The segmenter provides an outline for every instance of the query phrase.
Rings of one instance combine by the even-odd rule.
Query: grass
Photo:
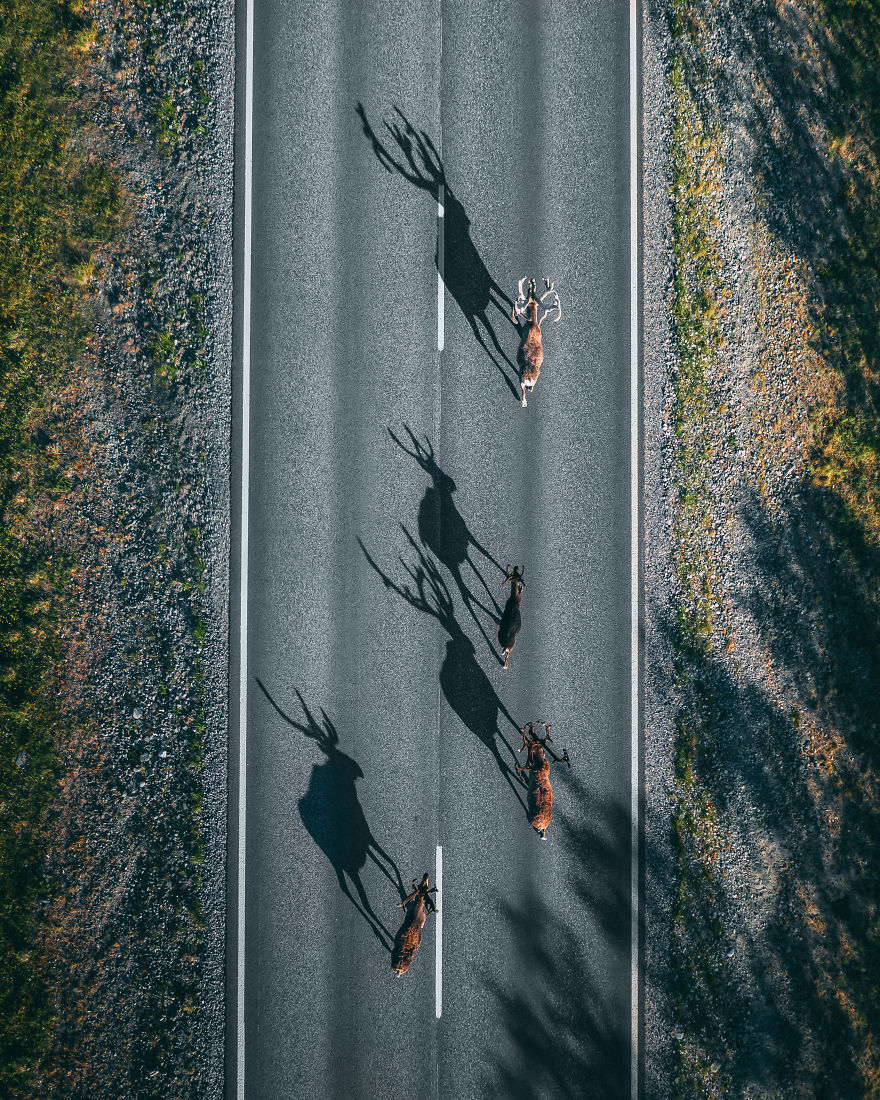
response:
[[[31,527],[29,519],[36,504],[58,499],[66,490],[54,444],[51,397],[85,347],[87,284],[96,269],[96,252],[117,238],[125,212],[118,181],[107,167],[72,149],[69,141],[79,126],[72,88],[82,54],[95,37],[81,7],[47,0],[7,0],[0,29],[0,487],[5,521],[0,529],[0,1095],[27,1096],[35,1063],[46,1041],[52,1013],[39,950],[42,895],[49,889],[44,867],[45,821],[59,777],[55,738],[66,722],[42,688],[44,675],[57,653],[55,630],[61,616],[68,565]],[[25,767],[15,764],[26,753]]]
[[[679,441],[677,480],[679,500],[674,530],[675,564],[681,597],[674,628],[674,674],[679,704],[675,720],[675,788],[672,817],[675,880],[673,972],[676,1034],[672,1089],[673,1097],[712,1096],[725,1079],[726,1046],[718,1028],[717,996],[723,968],[717,880],[722,831],[710,791],[701,776],[701,745],[711,737],[715,701],[706,672],[714,617],[713,564],[702,535],[712,525],[705,467],[717,431],[709,384],[723,342],[719,319],[724,292],[714,240],[712,199],[721,169],[717,134],[708,130],[685,79],[685,55],[677,53],[670,68],[671,106],[671,147],[672,239],[674,262],[671,312],[676,348],[673,425]],[[699,22],[687,3],[674,4],[677,36],[696,32]]]

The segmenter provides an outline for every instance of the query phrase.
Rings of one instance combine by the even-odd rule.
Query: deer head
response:
[[[526,765],[516,767],[519,772],[538,766],[546,761],[546,753],[549,753],[555,763],[565,762],[571,767],[567,749],[563,750],[563,756],[557,756],[554,751],[549,747],[552,740],[550,732],[552,728],[549,724],[539,721],[546,731],[543,738],[536,734],[534,723],[529,723],[522,728],[523,745],[521,751],[529,750]]]
[[[518,295],[512,310],[512,318],[515,323],[525,320],[539,328],[551,312],[555,311],[556,315],[551,319],[555,322],[561,318],[561,308],[558,293],[555,289],[555,284],[546,279],[544,281],[546,289],[544,294],[538,297],[535,280],[524,277],[519,280],[518,289]],[[544,307],[544,303],[547,298],[551,299],[548,306]],[[538,315],[539,307],[544,309],[539,319]],[[525,283],[528,282],[528,289],[524,290]]]
[[[505,579],[502,583],[502,587],[511,582],[512,594],[515,598],[519,598],[524,587],[524,582],[523,577],[524,571],[524,567],[514,566],[512,573],[510,564],[507,564],[505,571],[506,575]]]
[[[413,892],[400,903],[398,904],[398,908],[404,908],[413,901],[423,901],[430,913],[436,910],[436,906],[430,895],[437,892],[437,887],[428,888],[429,874],[426,872],[421,883],[417,886],[415,880],[412,880]]]

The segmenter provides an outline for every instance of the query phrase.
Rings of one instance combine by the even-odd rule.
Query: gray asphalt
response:
[[[247,1097],[621,1097],[629,1095],[630,760],[629,311],[627,11],[610,0],[587,6],[578,2],[534,3],[257,3],[255,15],[254,162],[249,617],[248,793],[245,1079]],[[546,366],[525,411],[511,391],[517,335],[496,301],[527,274],[556,279],[564,317],[545,328]],[[443,1015],[435,1018],[435,920],[408,975],[392,976],[388,946],[401,920],[401,887],[435,869],[436,845],[443,845]],[[529,827],[511,769],[523,722],[551,721],[555,746],[568,748],[573,767],[556,766],[554,819],[545,843]],[[506,563],[524,565],[523,629],[505,672],[496,656],[494,612]],[[437,352],[437,184],[444,183],[445,349]]]

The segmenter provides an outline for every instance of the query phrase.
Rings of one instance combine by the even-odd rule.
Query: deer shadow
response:
[[[460,720],[492,754],[500,771],[527,815],[526,806],[522,796],[523,782],[514,769],[519,761],[514,748],[502,731],[499,720],[502,716],[519,735],[520,730],[477,661],[473,642],[468,638],[455,617],[453,600],[436,564],[423,550],[405,526],[401,525],[403,532],[418,559],[418,565],[410,566],[401,556],[399,560],[413,585],[393,581],[371,556],[362,541],[358,539],[362,552],[387,589],[391,589],[414,608],[437,620],[449,636],[439,678],[440,686],[447,703]],[[499,742],[508,750],[512,764],[502,755]]]
[[[473,536],[457,508],[453,495],[457,490],[456,482],[445,473],[436,461],[433,447],[426,436],[424,445],[419,441],[408,426],[403,425],[412,445],[412,450],[389,428],[389,435],[402,451],[413,458],[432,479],[432,485],[426,491],[418,510],[418,530],[421,541],[450,573],[457,586],[463,602],[490,649],[497,656],[494,647],[476,612],[477,608],[491,618],[497,626],[500,621],[500,607],[483,575],[471,555],[472,548],[503,574],[504,570],[491,553]],[[464,565],[468,565],[491,601],[491,608],[483,604],[467,586],[462,571]]]
[[[316,742],[327,758],[324,762],[313,766],[307,791],[298,802],[300,816],[306,830],[333,866],[341,890],[366,921],[384,948],[390,952],[394,941],[393,934],[375,913],[362,881],[361,874],[369,858],[404,899],[406,894],[398,867],[393,859],[376,840],[367,821],[356,790],[356,781],[363,778],[363,772],[355,760],[340,750],[338,731],[322,708],[319,722],[297,690],[297,696],[306,721],[298,723],[277,704],[261,681],[257,679],[257,685],[276,712],[290,727]]]
[[[513,303],[491,276],[471,237],[471,219],[449,185],[441,158],[433,142],[424,130],[417,130],[397,107],[393,108],[398,120],[383,123],[392,141],[384,145],[368,120],[362,103],[358,102],[356,109],[366,136],[378,161],[386,171],[396,172],[415,187],[426,192],[443,207],[443,243],[442,260],[439,247],[435,257],[436,266],[444,285],[466,318],[477,341],[500,373],[514,397],[519,401],[518,382],[520,373],[503,348],[489,318],[489,308],[493,305],[510,324]],[[480,324],[491,341],[494,355],[480,329]]]

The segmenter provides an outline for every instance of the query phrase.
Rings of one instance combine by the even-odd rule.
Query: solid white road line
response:
[[[436,863],[435,884],[437,888],[436,900],[435,955],[435,1008],[436,1018],[440,1020],[442,1013],[442,916],[443,896],[442,873],[442,847],[438,845],[436,851]]]
[[[639,936],[640,914],[639,881],[639,855],[640,771],[639,763],[640,729],[639,697],[640,691],[639,660],[639,566],[640,544],[639,503],[640,486],[639,465],[639,383],[638,166],[638,0],[630,0],[629,53],[630,173],[630,291],[631,305],[630,328],[631,343],[630,366],[631,388],[631,678],[631,1098],[638,1100],[639,1090]]]
[[[246,0],[245,56],[243,266],[242,368],[242,405],[241,532],[240,559],[240,635],[238,806],[237,991],[237,1100],[245,1099],[245,907],[246,809],[248,642],[248,610],[247,591],[248,569],[249,450],[251,303],[252,192],[253,174],[252,122],[253,118],[253,35],[254,1]]]

